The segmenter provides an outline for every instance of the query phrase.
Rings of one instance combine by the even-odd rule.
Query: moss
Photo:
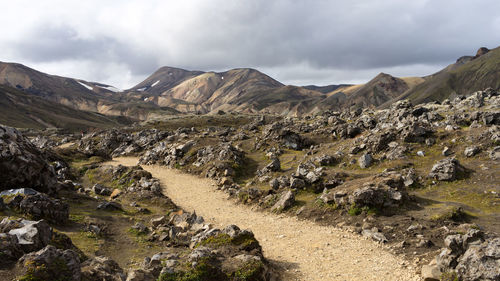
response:
[[[458,276],[456,272],[443,272],[440,277],[440,281],[459,281],[459,280]]]
[[[243,235],[239,235],[231,239],[231,243],[240,247],[240,248],[249,250],[257,248],[259,246],[258,242],[255,238],[252,233],[248,233]]]
[[[354,216],[360,215],[362,212],[362,208],[359,207],[354,204],[352,204],[349,209],[348,212],[349,215]]]
[[[85,220],[85,216],[84,215],[70,214],[69,216],[69,220],[73,222],[83,222]]]
[[[432,221],[442,221],[449,220],[458,222],[459,221],[465,221],[468,216],[468,215],[462,208],[458,207],[454,207],[452,208],[447,210],[443,213],[434,215],[431,218]]]
[[[316,199],[314,202],[314,206],[318,208],[330,210],[336,210],[340,207],[337,204],[333,203],[324,203],[324,201],[320,199]]]
[[[194,247],[205,246],[219,247],[225,245],[229,245],[231,242],[231,237],[227,234],[219,234],[215,236],[212,236],[202,241]]]
[[[249,194],[247,192],[243,191],[238,193],[238,199],[239,201],[244,203],[248,201],[249,197]]]
[[[214,266],[210,262],[210,258],[206,258],[199,261],[193,266],[193,264],[188,265],[189,270],[170,273],[166,273],[162,274],[158,277],[157,281],[199,281],[224,280],[228,280],[227,276]]]
[[[231,280],[246,281],[256,281],[261,280],[260,276],[264,269],[264,264],[260,261],[254,260],[256,261],[251,261],[245,264],[240,268],[236,271],[230,275],[231,279]]]
[[[26,274],[18,278],[19,281],[44,281],[48,280],[57,281],[70,281],[72,275],[64,259],[60,257],[56,257],[52,263],[48,265],[44,264],[39,264],[33,261],[29,261],[25,262],[24,267],[26,270]]]
[[[243,249],[248,249],[250,250],[259,247],[258,242],[253,235],[254,234],[249,233],[241,235],[238,235],[232,239],[228,234],[222,233],[217,235],[210,237],[202,241],[195,246],[195,248],[201,246],[207,246],[215,248],[232,245],[237,246]]]

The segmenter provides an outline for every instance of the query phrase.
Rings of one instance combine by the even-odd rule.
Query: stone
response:
[[[431,264],[422,266],[421,273],[421,275],[424,281],[439,281],[441,280],[441,276],[442,274],[438,266],[437,266],[434,261],[434,264]]]
[[[273,157],[268,165],[266,165],[265,169],[272,172],[280,171],[281,170],[281,166],[280,161],[277,157]]]
[[[489,155],[490,159],[491,159],[495,161],[500,160],[500,146],[497,146],[493,148],[489,153]]]
[[[19,244],[19,242],[17,236],[12,234],[4,233],[0,233],[0,251],[2,254],[2,259],[0,259],[0,265],[4,265],[13,261],[17,261],[17,259],[23,255],[23,250]]]
[[[453,181],[457,179],[461,173],[465,173],[466,169],[462,166],[457,159],[453,158],[448,158],[441,160],[434,164],[428,176],[437,180],[444,181]]]
[[[452,154],[452,152],[450,148],[446,147],[445,146],[442,152],[443,157],[444,156],[448,156]]]
[[[293,205],[295,201],[295,197],[293,192],[290,190],[283,193],[280,198],[274,205],[271,209],[271,211],[280,212],[285,210]]]
[[[349,201],[357,206],[363,207],[364,206],[379,208],[381,209],[387,207],[400,205],[403,201],[405,194],[401,191],[394,189],[386,185],[380,184],[375,185],[373,184],[367,184],[361,188],[355,189],[349,197]]]
[[[42,152],[17,130],[13,128],[0,125],[0,172],[0,191],[16,187],[23,187],[32,188],[38,191],[50,194],[56,193],[59,187],[57,183],[57,177],[54,168],[50,165]]]
[[[304,187],[305,187],[305,181],[299,178],[293,177],[292,177],[290,181],[290,188],[293,189],[300,189]]]
[[[148,271],[143,269],[130,269],[125,280],[128,281],[151,281],[156,279],[151,272]]]
[[[402,139],[404,142],[413,143],[424,143],[426,139],[432,135],[433,131],[430,129],[420,124],[414,123],[412,124],[404,127],[401,132],[400,135]]]
[[[337,161],[337,160],[334,156],[328,155],[322,155],[320,156],[315,158],[315,162],[321,166],[327,166],[334,165]]]
[[[96,256],[88,259],[81,264],[81,272],[82,280],[90,280],[121,281],[125,279],[125,275],[121,267],[113,260],[107,257],[103,256]]]
[[[464,151],[464,155],[467,157],[472,157],[479,153],[480,152],[480,148],[477,146],[469,146],[471,147],[467,147]]]
[[[465,280],[500,280],[500,238],[496,238],[491,240],[486,241],[479,245],[469,247],[465,253],[458,259],[458,265],[456,266],[456,270],[459,276]]]
[[[58,249],[51,245],[49,245],[44,248],[36,252],[34,252],[24,255],[18,262],[19,266],[25,272],[30,274],[31,280],[73,280],[77,281],[81,280],[81,267],[79,258],[77,253],[72,250],[66,250]]]
[[[165,216],[161,216],[161,217],[151,219],[151,225],[155,228],[159,226],[167,223],[168,221],[168,220]]]
[[[52,236],[52,229],[44,220],[36,221],[21,220],[19,222],[22,227],[18,228],[11,229],[8,233],[10,235],[14,235],[16,236],[21,249],[25,252],[29,252],[38,250],[48,245],[51,240]],[[3,225],[5,220],[10,220],[7,218],[2,221]]]
[[[112,194],[112,191],[108,188],[100,184],[95,184],[92,188],[92,190],[95,194],[104,196],[108,196]]]
[[[45,219],[53,223],[58,224],[66,224],[69,219],[69,205],[65,203],[60,200],[51,198],[45,194],[41,193],[38,193],[34,195],[28,195],[23,198],[19,203],[18,207],[21,212],[30,216],[34,219]]]
[[[373,161],[373,156],[372,158],[371,154],[364,154],[358,159],[359,167],[363,169],[368,167],[371,166],[371,165]]]
[[[122,205],[116,202],[110,202],[106,201],[101,203],[97,206],[98,211],[99,210],[110,211],[123,211]]]
[[[362,235],[365,237],[367,237],[372,239],[380,243],[387,243],[388,241],[386,237],[385,237],[383,233],[379,232],[377,228],[373,228],[371,229],[363,229],[362,231]]]

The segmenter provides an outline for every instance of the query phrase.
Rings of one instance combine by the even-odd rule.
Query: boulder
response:
[[[99,210],[110,211],[123,211],[122,205],[116,202],[110,202],[106,201],[101,203],[97,206],[98,211]]]
[[[36,190],[50,194],[54,194],[58,190],[57,177],[53,167],[49,164],[41,151],[26,138],[17,131],[16,129],[0,125],[0,172],[0,191],[10,189],[14,187],[21,187],[32,188]]]
[[[322,155],[320,156],[315,158],[314,160],[318,165],[323,166],[327,166],[334,165],[337,161],[337,160],[334,156],[328,155]]]
[[[415,143],[424,143],[426,139],[427,138],[433,134],[432,130],[422,125],[417,123],[412,124],[404,127],[400,133],[401,137],[404,142]]]
[[[125,275],[123,271],[119,265],[113,260],[107,257],[103,256],[97,256],[84,261],[81,265],[81,272],[82,280],[95,281],[121,281],[125,279]]]
[[[495,161],[500,160],[500,146],[497,146],[493,148],[489,153],[489,155],[490,159],[491,159]]]
[[[479,153],[480,152],[480,148],[477,146],[469,146],[471,147],[467,147],[464,151],[464,155],[467,157],[472,157]]]
[[[104,196],[108,196],[112,194],[112,191],[108,188],[100,184],[95,184],[92,188],[92,190],[95,194]]]
[[[290,188],[293,189],[300,189],[304,187],[305,187],[305,181],[299,178],[293,177],[292,177],[290,181]]]
[[[68,222],[69,216],[69,205],[65,203],[60,200],[51,198],[45,194],[41,193],[38,193],[34,195],[28,195],[24,197],[18,206],[21,212],[30,216],[35,219],[45,219],[53,223],[58,224],[64,224]]]
[[[486,112],[482,114],[483,122],[486,125],[500,125],[500,112]]]
[[[439,161],[435,164],[433,166],[430,173],[429,172],[429,177],[437,180],[444,181],[454,181],[459,177],[461,173],[465,173],[466,169],[461,165],[457,159],[453,158],[448,158]]]
[[[16,236],[21,249],[25,252],[29,252],[38,250],[48,245],[51,240],[52,236],[52,230],[50,226],[43,220],[38,221],[19,220],[15,221],[22,227],[10,229],[8,232],[9,235],[14,235]],[[7,224],[9,219],[5,218],[1,223],[2,225]]]
[[[478,245],[472,245],[467,250],[458,260],[458,264],[455,269],[460,277],[464,280],[500,280],[500,238],[493,238],[495,239],[488,240]]]
[[[361,188],[354,190],[350,196],[349,195],[349,200],[351,203],[361,207],[365,206],[378,208],[382,208],[394,206],[399,206],[403,201],[405,193],[401,191],[392,188],[386,185],[382,185],[380,184],[376,185],[368,184]]]
[[[368,167],[372,164],[373,160],[373,156],[372,158],[371,154],[363,154],[358,160],[359,167],[363,169]]]
[[[444,241],[445,246],[435,258],[435,263],[440,272],[456,272],[459,280],[500,280],[500,237],[487,237],[479,230],[471,228],[464,234],[460,234],[448,235]],[[434,266],[432,262],[429,266]]]
[[[12,234],[4,233],[0,233],[0,251],[2,254],[2,259],[0,259],[0,265],[3,266],[10,262],[17,261],[19,257],[23,256],[23,250],[20,245],[17,236]]]
[[[19,266],[25,273],[29,280],[73,280],[77,281],[81,280],[81,270],[80,261],[77,253],[71,250],[64,250],[58,249],[51,245],[49,245],[44,248],[36,252],[34,252],[24,255],[18,262]]]
[[[362,230],[362,234],[364,237],[371,238],[371,239],[380,243],[387,243],[388,241],[384,234],[380,232],[379,231],[376,227],[374,227],[370,229],[364,229]]]
[[[273,211],[279,212],[285,210],[293,205],[295,201],[295,197],[293,192],[290,190],[283,193],[280,198],[274,205],[271,209]]]

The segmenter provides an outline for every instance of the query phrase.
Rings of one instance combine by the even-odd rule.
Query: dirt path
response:
[[[251,229],[262,246],[265,255],[268,259],[278,261],[282,264],[286,264],[296,280],[420,280],[413,271],[402,266],[403,260],[389,253],[374,242],[366,240],[357,235],[331,227],[320,226],[312,222],[299,220],[294,217],[281,216],[263,212],[253,211],[247,206],[237,205],[227,198],[226,194],[215,189],[213,181],[182,173],[176,170],[158,166],[142,166],[163,183],[164,187],[164,193],[168,196],[178,205],[188,211],[196,210],[197,214],[202,215],[206,221],[218,226],[225,226],[231,224],[235,224],[242,228]],[[124,157],[115,159],[107,164],[130,166],[137,164],[137,158]]]

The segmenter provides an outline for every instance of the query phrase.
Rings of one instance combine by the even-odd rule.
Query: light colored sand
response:
[[[295,276],[295,280],[421,280],[414,272],[402,266],[403,260],[393,255],[372,241],[366,240],[359,236],[333,227],[320,226],[312,222],[299,220],[294,217],[273,214],[251,210],[249,206],[239,205],[227,199],[227,195],[221,191],[217,191],[212,180],[201,178],[161,166],[142,166],[162,182],[165,194],[169,197],[179,206],[188,211],[195,211],[209,222],[220,227],[234,224],[244,229],[251,229],[264,249],[264,255],[269,259],[281,262],[289,265],[290,271]],[[137,164],[137,158],[128,157],[116,158],[107,164],[131,166]]]

